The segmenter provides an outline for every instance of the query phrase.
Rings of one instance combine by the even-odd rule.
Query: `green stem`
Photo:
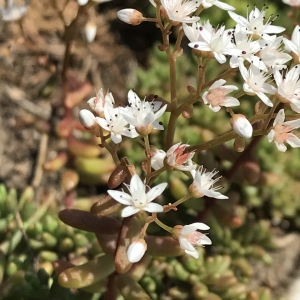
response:
[[[165,230],[170,233],[172,232],[173,228],[170,227],[161,222],[160,220],[156,218],[155,221],[156,224]]]
[[[191,195],[188,194],[182,197],[182,198],[178,200],[173,204],[171,205],[174,207],[176,207],[181,204],[187,200],[191,198]]]
[[[187,148],[185,152],[189,152],[194,151],[198,152],[212,148],[222,144],[231,140],[239,136],[235,133],[236,132],[232,130],[210,141],[200,144],[193,146]],[[268,130],[255,130],[252,136],[266,135],[268,132]]]
[[[246,94],[244,90],[242,90],[237,94],[233,96],[233,97],[237,99],[245,95]]]

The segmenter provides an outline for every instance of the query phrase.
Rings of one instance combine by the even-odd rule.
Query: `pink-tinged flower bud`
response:
[[[129,246],[129,247],[127,251],[127,257],[130,263],[135,263],[141,260],[141,259],[144,255],[147,249],[147,245],[144,239],[140,239],[135,241]]]
[[[93,42],[96,36],[97,30],[96,24],[95,23],[90,21],[91,22],[88,22],[85,26],[85,33],[86,39],[89,43]]]
[[[120,20],[128,24],[134,25],[134,26],[138,25],[143,21],[143,17],[142,13],[137,10],[128,8],[129,9],[125,9],[118,11],[117,15]]]
[[[77,0],[78,4],[81,6],[83,6],[88,3],[89,0]]]
[[[94,129],[97,124],[95,117],[89,110],[84,109],[79,112],[79,120],[82,125],[87,129]]]
[[[235,114],[230,121],[231,125],[236,133],[240,136],[245,138],[249,138],[252,136],[253,130],[251,123],[250,123],[244,115],[240,114]]]

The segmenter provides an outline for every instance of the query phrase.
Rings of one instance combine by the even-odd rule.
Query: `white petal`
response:
[[[139,191],[144,192],[145,190],[145,185],[138,175],[136,174],[134,174],[131,179],[130,184],[130,190],[131,194],[132,194]]]
[[[291,147],[295,148],[300,147],[300,139],[295,135],[291,133],[289,138],[286,141]]]
[[[287,148],[283,143],[279,143],[275,141],[275,144],[279,151],[284,152],[288,149]]]
[[[212,190],[203,190],[203,193],[207,196],[211,198],[222,199],[228,199],[228,197],[224,195],[219,192]]]
[[[178,241],[179,239],[179,243],[181,248],[189,251],[193,251],[195,249],[191,243],[185,238],[181,236],[179,236]]]
[[[259,98],[268,106],[273,107],[273,103],[271,101],[264,93],[260,92],[259,92],[257,93],[256,93]]]
[[[212,86],[208,89],[211,90],[217,88],[218,88],[227,82],[225,81],[227,80],[221,79],[220,79],[216,81],[211,85]]]
[[[111,137],[112,141],[116,144],[118,144],[122,141],[122,137],[121,134],[114,134],[112,131],[111,133]]]
[[[205,234],[201,236],[200,240],[200,244],[203,245],[211,245],[212,243],[213,242],[209,239],[211,238],[208,238]]]
[[[113,190],[109,190],[107,191],[110,196],[120,203],[126,205],[131,205],[131,196],[128,194],[127,193]]]
[[[274,140],[275,132],[273,129],[269,132],[268,137],[268,141],[271,142]]]
[[[132,206],[128,206],[126,207],[122,210],[121,216],[124,217],[122,218],[128,217],[135,214],[140,211],[140,208],[136,208]]]
[[[220,54],[220,53],[213,52],[214,56],[219,63],[222,64],[226,62],[226,58],[224,54]]]
[[[223,2],[217,1],[213,4],[216,6],[224,10],[229,10],[227,11],[235,10],[235,9],[234,7]]]
[[[103,128],[108,131],[110,131],[110,126],[109,128],[108,123],[105,119],[98,117],[95,118],[97,123]]]
[[[185,235],[193,232],[197,230],[197,229],[200,230],[209,230],[210,228],[209,226],[203,223],[195,222],[197,223],[193,223],[188,225],[183,226],[182,231],[181,229],[181,234]]]
[[[149,203],[144,207],[144,210],[150,212],[150,213],[157,212],[163,212],[163,206],[159,204],[155,203],[151,203],[153,202]]]
[[[285,117],[284,109],[280,109],[275,118],[273,124],[275,126],[279,124],[280,125],[282,125],[284,121]]]
[[[198,259],[199,258],[199,254],[197,250],[195,248],[191,251],[185,250],[185,252],[189,255],[190,255],[195,258]]]
[[[151,189],[147,194],[148,202],[151,202],[152,201],[157,197],[162,194],[165,189],[166,188],[168,184],[166,183],[162,183],[152,188]]]

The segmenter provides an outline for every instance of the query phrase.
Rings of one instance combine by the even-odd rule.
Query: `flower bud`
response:
[[[237,137],[234,142],[234,149],[238,152],[243,152],[245,148],[245,142],[244,138],[238,137]]]
[[[135,263],[141,260],[141,259],[144,255],[147,249],[147,245],[144,239],[140,239],[135,241],[129,246],[129,247],[127,251],[127,257],[130,263]]]
[[[84,109],[79,112],[79,119],[81,124],[87,129],[93,129],[97,124],[95,117],[89,110]]]
[[[253,130],[251,123],[250,123],[244,115],[240,114],[235,114],[230,121],[231,125],[236,133],[240,136],[245,138],[249,138],[252,136]]]
[[[85,25],[85,36],[88,43],[89,43],[93,42],[96,36],[97,30],[96,24],[94,22],[90,21]]]
[[[138,25],[143,21],[143,17],[142,13],[137,10],[128,8],[129,9],[125,9],[118,11],[117,15],[120,20],[128,24],[134,25],[134,26]]]

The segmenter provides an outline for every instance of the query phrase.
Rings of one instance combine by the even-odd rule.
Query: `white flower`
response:
[[[229,63],[230,63],[230,67],[233,68],[238,67],[240,59],[246,60],[252,63],[255,59],[254,53],[255,55],[260,49],[261,48],[258,42],[252,40],[252,37],[242,32],[240,27],[238,23],[233,34],[233,38],[236,49],[237,49],[241,50],[238,56],[234,55],[231,57]]]
[[[294,29],[290,40],[286,38],[283,38],[283,41],[286,46],[291,52],[295,54],[296,57],[298,57],[298,63],[300,59],[300,27],[298,24]],[[299,7],[300,5],[300,0],[299,2]]]
[[[269,142],[270,142],[274,141],[276,146],[277,147],[279,151],[284,152],[288,149],[287,148],[284,144],[284,142],[288,143],[292,148],[300,147],[300,140],[297,136],[290,132],[294,129],[298,129],[300,126],[300,119],[284,122],[285,116],[284,109],[281,109],[277,114],[273,124],[273,129],[269,132],[268,137]]]
[[[85,33],[86,39],[89,43],[93,42],[96,36],[97,30],[96,24],[93,22],[92,21],[88,22],[85,26]]]
[[[130,263],[135,263],[141,260],[141,259],[144,255],[147,249],[147,245],[144,239],[140,239],[131,243],[127,251],[127,257]]]
[[[102,117],[104,117],[104,108],[105,104],[107,104],[111,106],[112,108],[115,103],[112,93],[107,92],[105,96],[104,95],[102,87],[98,92],[96,96],[89,99],[87,102],[92,110],[99,116]]]
[[[9,0],[6,8],[0,8],[0,12],[2,15],[2,20],[6,22],[19,20],[22,16],[26,14],[28,7],[27,5],[19,6],[16,5],[14,1],[15,0]]]
[[[205,104],[209,105],[209,107],[212,111],[217,112],[221,109],[221,106],[227,107],[231,107],[240,105],[240,103],[236,98],[227,96],[226,95],[234,90],[235,90],[239,89],[235,86],[231,85],[227,85],[223,86],[223,84],[227,82],[223,79],[222,79],[215,81],[209,89],[204,93],[202,97]]]
[[[201,31],[202,31],[204,27],[208,32],[212,32],[214,30],[212,26],[209,21],[208,19],[204,24],[203,26],[201,22],[195,22],[191,24],[191,26],[185,23],[182,24],[185,35],[186,35],[190,42],[204,41],[203,37],[202,39]]]
[[[156,212],[162,212],[164,207],[159,204],[152,202],[153,200],[163,193],[163,192],[167,186],[167,183],[162,183],[152,188],[147,192],[146,191],[147,187],[136,173],[131,177],[130,185],[125,184],[128,190],[129,190],[129,194],[125,192],[118,191],[112,190],[108,190],[109,195],[117,201],[123,204],[128,206],[122,210],[121,217],[128,217],[135,214],[141,210],[144,210],[151,213]]]
[[[111,138],[114,143],[120,143],[122,140],[122,135],[132,138],[134,138],[138,136],[138,134],[135,129],[131,127],[127,127],[128,123],[122,116],[120,112],[119,108],[114,108],[111,106],[106,104],[104,108],[104,113],[105,119],[103,118],[96,117],[96,121],[100,126],[106,130],[111,132]]]
[[[142,13],[137,10],[128,8],[127,9],[123,9],[117,12],[117,15],[120,20],[128,24],[135,25],[133,26],[138,25],[143,21],[143,17]]]
[[[93,129],[97,124],[95,116],[89,110],[83,109],[84,110],[80,110],[79,115],[79,119],[81,124],[87,129]]]
[[[253,132],[253,128],[251,124],[244,115],[240,114],[236,114],[232,117],[231,122],[231,124],[235,132],[240,136],[245,138],[249,138],[251,137]]]
[[[139,97],[132,91],[128,97],[129,101],[129,107],[121,108],[121,112],[124,119],[130,124],[135,127],[136,130],[139,134],[144,135],[151,133],[152,129],[163,130],[164,128],[161,123],[156,120],[166,111],[167,105],[165,105],[157,111],[157,108],[161,106],[161,102],[153,102],[141,101]]]
[[[193,246],[211,245],[212,243],[210,239],[204,234],[196,230],[208,230],[210,227],[203,223],[191,223],[193,224],[183,226],[179,225],[175,226],[173,230],[173,237],[178,240],[181,248],[185,250],[185,254],[186,253],[196,258],[200,257],[198,251]]]
[[[200,33],[202,37],[203,41],[200,41],[189,43],[189,47],[201,51],[205,51],[212,52],[213,55],[220,64],[226,63],[226,55],[234,55],[238,56],[241,51],[235,48],[232,42],[232,30],[225,30],[225,26],[221,26],[218,30],[208,31],[204,26]]]
[[[243,88],[247,95],[256,95],[267,105],[271,107],[273,106],[273,104],[270,100],[264,93],[275,94],[276,88],[265,81],[271,76],[266,73],[262,71],[262,73],[257,67],[252,64],[250,66],[248,70],[245,67],[242,61],[241,60],[239,66],[240,72],[244,80]]]
[[[228,199],[228,197],[224,195],[219,192],[216,191],[221,188],[220,186],[214,187],[213,186],[216,182],[220,180],[221,176],[215,179],[212,178],[218,173],[218,171],[206,172],[204,171],[202,165],[200,168],[196,170],[192,170],[191,173],[194,179],[193,183],[189,186],[189,191],[191,195],[195,198],[200,198],[204,196],[205,196],[218,199]]]
[[[271,68],[275,67],[275,66],[281,69],[286,68],[285,63],[293,58],[289,55],[290,54],[284,53],[278,48],[281,46],[283,38],[281,36],[276,38],[275,35],[272,40],[268,39],[268,41],[267,41],[263,39],[259,41],[259,43],[262,48],[259,53],[258,55],[262,60],[266,67]]]
[[[227,11],[234,10],[236,9],[232,6],[220,1],[216,0],[202,0],[201,3],[202,4],[204,8],[209,8],[213,6],[213,5],[218,7],[224,10],[229,10]]]
[[[166,152],[162,150],[152,146],[150,151],[151,159],[151,167],[155,170],[161,169],[164,165],[164,160],[166,156]]]
[[[162,7],[164,8],[167,13],[169,19],[176,22],[183,22],[190,23],[199,21],[201,19],[197,16],[190,16],[192,13],[196,11],[200,4],[200,1],[194,0],[161,0]]]
[[[166,164],[172,168],[184,171],[190,171],[194,169],[195,169],[195,167],[192,162],[191,160],[195,153],[196,152],[191,152],[183,153],[185,150],[189,145],[187,144],[183,144],[180,142],[171,147],[167,152],[166,155]]]
[[[262,8],[261,12],[256,6],[250,13],[247,19],[235,13],[230,11],[228,12],[231,18],[238,23],[241,27],[242,32],[249,34],[250,34],[256,37],[259,36],[259,37],[263,34],[275,34],[283,32],[286,28],[279,26],[271,25],[273,20],[268,19],[265,23],[265,18],[266,10]]]
[[[299,77],[300,73],[300,65],[296,65],[288,72],[284,75],[284,76],[280,73],[278,68],[274,68],[274,77],[277,87],[278,85],[277,93],[276,95],[279,100],[284,103],[290,102],[291,107],[294,111],[299,112],[300,112],[300,81]]]

